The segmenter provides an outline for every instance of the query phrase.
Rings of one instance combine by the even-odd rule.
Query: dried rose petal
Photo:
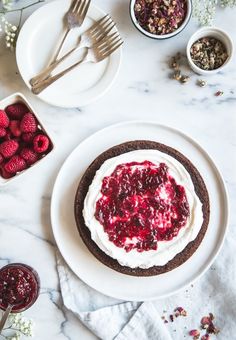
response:
[[[189,330],[189,335],[193,337],[195,338],[193,339],[198,339],[200,337],[200,333],[199,330],[195,329],[190,331]]]
[[[182,316],[187,316],[187,311],[182,307],[178,307],[173,311],[177,312],[175,313],[178,314]]]
[[[210,317],[206,316],[204,316],[203,318],[202,316],[201,323],[201,324],[203,328],[207,328],[210,324],[211,322],[211,321]],[[207,327],[205,327],[206,325]]]
[[[211,320],[214,320],[214,315],[211,313],[209,313],[209,316]]]
[[[217,96],[221,96],[225,93],[222,91],[217,91],[215,94],[215,96],[219,97]]]
[[[187,0],[160,0],[156,1],[144,0],[136,0],[134,7],[135,16],[140,26],[145,30],[153,34],[159,35],[163,35],[168,34],[174,32],[177,28],[181,26],[186,16],[187,10]]]
[[[217,334],[221,331],[219,329],[215,327],[213,323],[211,322],[207,329],[207,333],[213,334]]]
[[[210,338],[209,334],[206,334],[202,336],[201,339],[202,340],[210,340]]]

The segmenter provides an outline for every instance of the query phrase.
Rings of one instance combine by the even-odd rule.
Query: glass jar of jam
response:
[[[19,263],[15,263],[4,266],[0,270],[0,309],[5,310],[11,304],[13,313],[17,313],[22,312],[32,306],[37,299],[39,295],[40,287],[40,280],[38,275],[36,271],[31,267],[27,265]]]

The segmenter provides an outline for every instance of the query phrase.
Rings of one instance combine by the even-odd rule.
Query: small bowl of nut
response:
[[[200,29],[192,35],[188,42],[186,51],[189,64],[193,71],[198,74],[202,75],[206,75],[215,74],[222,70],[229,64],[232,59],[233,55],[233,44],[232,40],[228,34],[224,31],[220,29],[213,27],[205,27]]]
[[[191,17],[192,11],[192,0],[132,0],[130,2],[130,16],[133,23],[136,28],[142,33],[146,36],[157,40],[161,40],[173,37],[179,33],[185,28],[189,21]]]

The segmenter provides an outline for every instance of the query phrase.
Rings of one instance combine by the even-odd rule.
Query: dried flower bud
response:
[[[205,87],[207,84],[208,83],[204,80],[199,79],[197,82],[197,85],[200,87]]]
[[[190,77],[186,75],[182,75],[180,80],[182,84],[183,83],[184,84],[188,82],[190,78]]]
[[[176,71],[175,71],[173,75],[173,79],[178,80],[178,81],[181,80],[181,76],[182,78],[180,71],[178,70]]]

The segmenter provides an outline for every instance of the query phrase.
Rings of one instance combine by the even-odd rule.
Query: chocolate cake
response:
[[[183,154],[173,148],[160,143],[144,140],[127,142],[113,147],[100,154],[90,165],[85,172],[80,182],[76,193],[74,209],[77,227],[83,241],[92,254],[105,265],[121,273],[136,276],[152,276],[167,272],[179,266],[189,259],[197,249],[202,241],[208,227],[210,210],[208,193],[204,182],[198,170]],[[143,151],[144,154],[156,150],[181,165],[188,174],[194,189],[194,193],[201,205],[201,222],[195,238],[187,243],[185,247],[166,263],[162,265],[153,265],[147,268],[123,265],[104,251],[92,240],[90,230],[86,224],[83,213],[85,200],[98,171],[107,161],[124,154],[130,153],[137,150]],[[142,162],[130,162],[116,166],[110,177],[103,177],[102,186],[99,190],[103,192],[96,203],[95,219],[100,223],[101,231],[105,230],[110,243],[113,248],[128,254],[130,252],[134,258],[136,253],[138,258],[143,253],[152,252],[153,255],[160,245],[176,239],[178,235],[184,230],[186,221],[190,214],[190,208],[184,188],[176,182],[168,173],[168,166],[161,162],[158,166],[151,163],[148,158]],[[143,225],[141,221],[147,221],[151,225],[146,212],[156,206],[155,196],[164,180],[171,196],[176,198],[168,202],[173,212],[173,216],[169,216],[170,212],[154,216],[162,216],[161,227],[157,231],[152,227]],[[129,177],[129,190],[136,185],[140,186],[138,199],[143,201],[143,210],[139,209],[140,221],[131,209],[127,204],[128,194],[121,193],[111,194],[114,181],[123,181]],[[135,175],[145,177],[145,191],[139,181],[130,181]],[[126,203],[129,218],[124,216],[123,207]],[[111,200],[116,213],[111,212],[107,213],[111,204]],[[142,242],[135,237],[137,230],[141,230],[138,239],[141,237]],[[164,198],[158,201],[158,214],[161,206],[160,202],[164,202]],[[117,213],[117,209],[114,205],[121,204],[122,208]],[[169,215],[168,225],[166,227],[164,217]],[[154,187],[153,198],[150,193]],[[153,174],[147,178],[146,173]],[[109,221],[105,219],[109,214]],[[127,237],[128,230],[131,236]],[[128,222],[131,218],[132,223]]]

